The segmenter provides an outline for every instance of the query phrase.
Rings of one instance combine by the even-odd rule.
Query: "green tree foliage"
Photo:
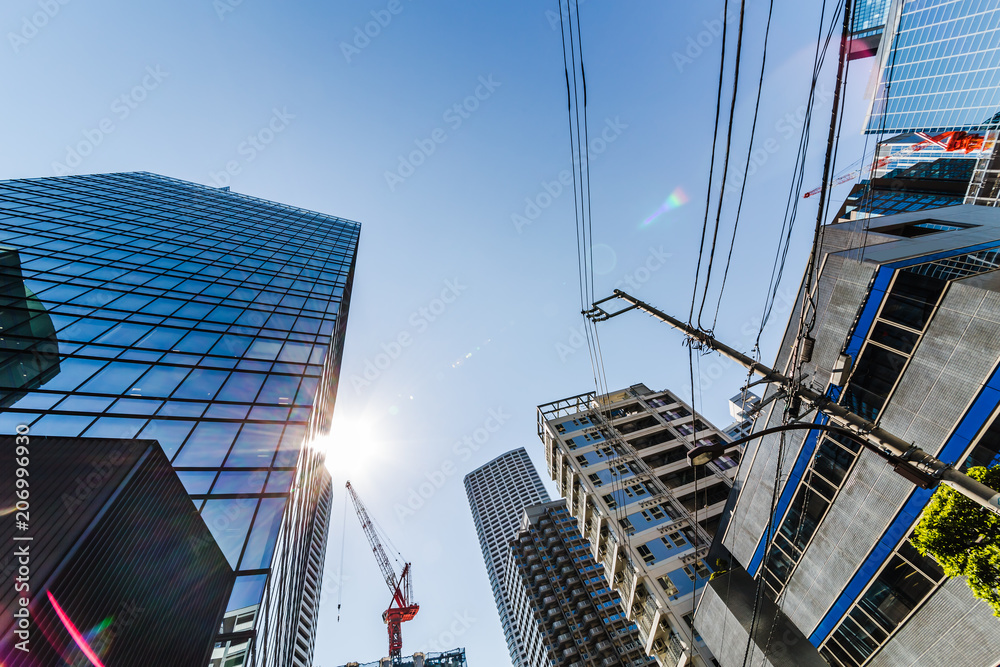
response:
[[[996,616],[1000,616],[1000,517],[986,510],[949,487],[942,484],[930,500],[914,532],[911,542],[921,554],[933,557],[948,576],[964,576],[975,597],[985,600],[990,604]],[[994,489],[1000,490],[1000,465],[991,468],[973,467],[967,471],[969,475]]]

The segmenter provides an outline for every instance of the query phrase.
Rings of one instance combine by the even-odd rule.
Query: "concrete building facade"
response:
[[[510,542],[510,554],[505,575],[505,585],[514,604],[512,608],[529,646],[540,645],[543,649],[538,660],[532,662],[542,667],[571,667],[623,665],[629,667],[645,667],[656,664],[654,659],[646,655],[635,624],[627,619],[618,593],[610,589],[601,566],[594,560],[589,544],[580,533],[576,519],[569,515],[565,500],[526,507],[516,538]]]
[[[726,435],[693,413],[690,407],[669,391],[653,391],[640,384],[603,397],[589,392],[538,407],[538,433],[544,445],[548,469],[584,537],[590,542],[590,552],[622,599],[628,618],[636,623],[646,655],[654,656],[660,665],[674,667],[679,664],[712,665],[712,654],[691,628],[695,599],[711,573],[704,559],[725,507],[739,455],[735,447],[713,464],[697,470],[691,467],[685,454],[696,445],[727,443]]]
[[[993,666],[1000,660],[1000,625],[985,602],[974,599],[964,580],[946,578],[933,560],[919,555],[908,539],[933,492],[894,472],[899,466],[848,439],[815,431],[768,435],[749,444],[735,482],[731,516],[720,542],[734,558],[731,571],[711,581],[698,608],[696,627],[723,666],[742,664],[746,652],[754,656],[754,664],[859,666],[950,665],[954,667]],[[1000,451],[1000,339],[995,335],[1000,319],[1000,211],[991,207],[961,205],[876,218],[827,226],[821,268],[813,297],[818,306],[812,360],[795,364],[798,317],[787,328],[775,366],[781,372],[807,378],[811,386],[896,435],[957,466],[992,464]],[[768,406],[757,428],[776,427],[788,405],[780,398]],[[754,637],[746,642],[753,622]],[[804,416],[820,423],[824,417]]]

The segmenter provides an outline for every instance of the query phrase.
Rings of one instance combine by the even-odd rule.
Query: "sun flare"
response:
[[[325,450],[327,468],[337,477],[344,476],[348,477],[371,473],[374,466],[378,464],[382,450],[381,441],[372,420],[358,415],[336,413],[333,418],[330,433],[316,443]]]

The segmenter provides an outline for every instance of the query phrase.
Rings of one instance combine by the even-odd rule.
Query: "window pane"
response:
[[[269,498],[261,501],[254,524],[253,530],[248,541],[245,553],[240,565],[241,569],[255,569],[269,567],[280,525],[283,510],[285,502],[285,498]]]
[[[883,322],[877,322],[870,337],[874,341],[900,351],[905,354],[909,354],[915,347],[919,334],[914,333]]]
[[[225,334],[211,350],[212,354],[237,357],[242,356],[249,346],[253,339],[249,337],[230,334]]]
[[[134,438],[139,431],[145,424],[147,420],[141,419],[135,419],[108,417],[101,417],[83,434],[87,437],[117,438],[128,439]]]
[[[184,329],[161,327],[156,329],[136,344],[139,347],[167,351],[172,349],[173,345],[184,335]]]
[[[95,342],[111,345],[128,346],[133,344],[143,336],[150,331],[150,327],[142,325],[130,323],[121,323],[103,335],[97,338]]]
[[[155,366],[133,385],[138,390],[135,394],[147,397],[168,397],[189,372],[188,368],[169,366]]]
[[[252,606],[259,604],[267,578],[267,574],[256,574],[258,575],[239,576],[236,578],[227,608],[227,612]]]
[[[254,359],[273,360],[277,357],[282,345],[281,341],[266,339],[258,339],[254,341],[246,355],[247,358]]]
[[[31,427],[31,432],[39,435],[54,436],[79,436],[88,425],[94,420],[94,416],[81,416],[59,415],[50,414],[43,417]]]
[[[229,375],[229,371],[209,370],[197,368],[193,370],[174,394],[174,398],[206,400],[211,400]]]
[[[226,467],[265,467],[269,466],[282,433],[283,425],[279,424],[246,424],[240,432],[232,451],[226,462]]]
[[[188,493],[194,495],[200,495],[207,494],[216,475],[216,471],[178,471],[177,474]]]
[[[235,570],[257,502],[255,498],[245,499],[208,500],[201,512],[203,519],[231,565]]]
[[[168,459],[172,458],[190,432],[195,423],[191,421],[159,420],[152,420],[139,435],[139,439],[150,439],[158,441]]]
[[[256,401],[257,403],[261,403],[283,405],[290,405],[295,395],[300,379],[298,376],[285,375],[270,375],[267,380]]]
[[[221,473],[216,484],[212,489],[212,494],[232,494],[259,493],[262,489],[267,475],[267,471],[227,471]]]
[[[222,389],[217,396],[217,400],[243,402],[253,402],[266,377],[264,374],[260,373],[237,372],[233,372]]]
[[[127,362],[112,362],[81,387],[80,391],[87,392],[119,395],[127,393],[137,379],[151,367],[147,365]]]
[[[844,395],[843,403],[852,408],[856,413],[873,420],[878,414],[883,406],[890,391],[902,372],[907,359],[905,356],[874,345],[867,345],[850,377],[849,383]]]
[[[886,631],[891,632],[924,597],[933,589],[934,585],[898,556],[894,557],[865,594],[859,603],[860,607],[870,614]]]
[[[294,478],[294,471],[272,471],[268,480],[266,490],[267,493],[284,493],[288,491]]]
[[[239,424],[219,422],[201,422],[196,428],[181,451],[173,462],[175,467],[217,467],[222,463],[239,428]]]
[[[44,389],[56,391],[70,391],[75,389],[104,366],[106,362],[101,360],[80,359],[74,358],[65,358],[60,360],[59,373],[42,385]]]
[[[892,289],[885,302],[880,317],[919,331],[923,329],[929,319],[934,307],[946,284],[943,280],[902,270],[897,273]]]
[[[207,353],[218,340],[221,334],[198,331],[191,331],[180,341],[173,347],[174,351],[202,354]]]

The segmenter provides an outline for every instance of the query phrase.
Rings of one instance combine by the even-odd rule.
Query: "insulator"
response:
[[[800,359],[799,359],[801,363],[807,363],[811,361],[816,341],[815,339],[809,336],[803,337],[801,342]]]

